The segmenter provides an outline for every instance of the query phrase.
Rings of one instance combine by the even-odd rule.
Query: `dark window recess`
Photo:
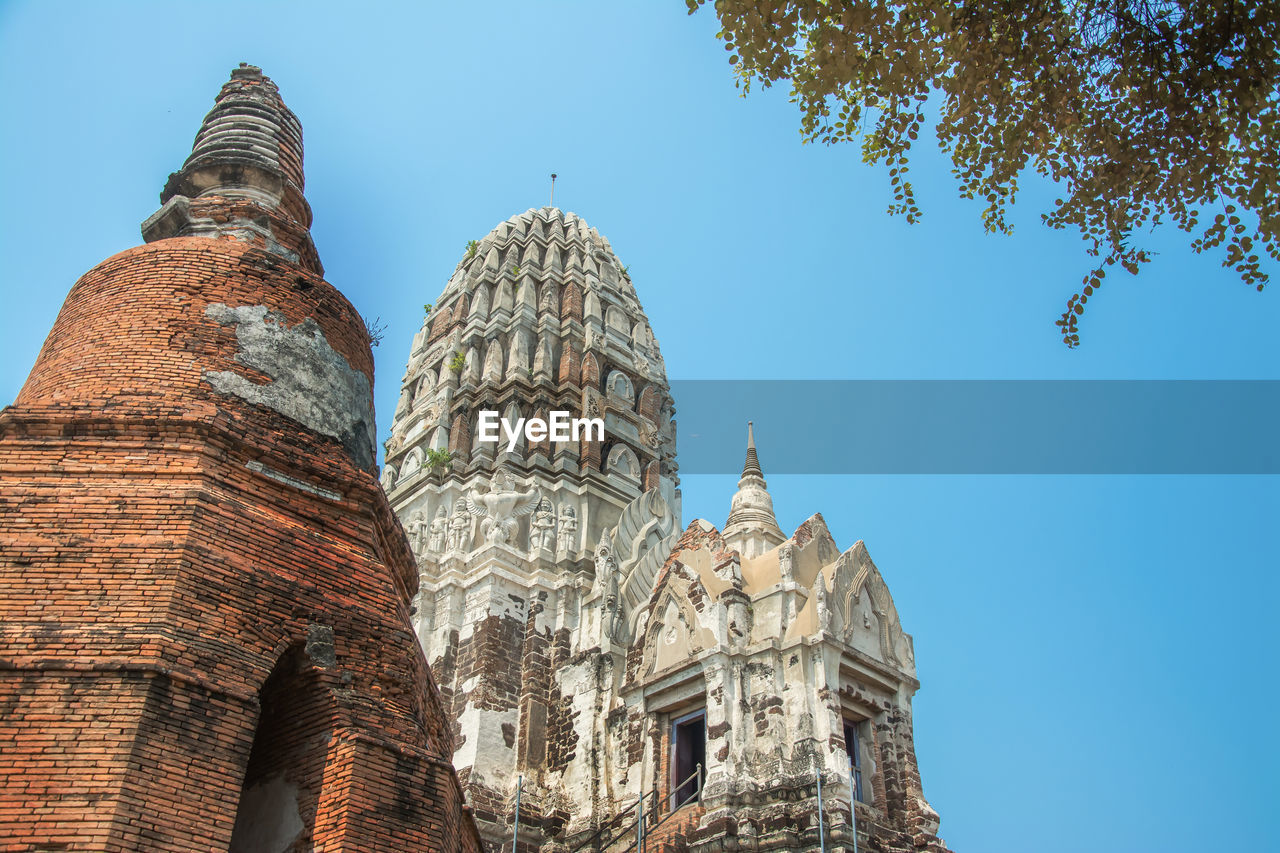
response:
[[[855,799],[860,802],[866,802],[863,793],[860,729],[862,723],[855,721],[844,719],[844,734],[845,746],[850,768],[851,783]]]
[[[701,781],[695,773],[701,766],[703,778],[706,772],[705,759],[706,736],[704,711],[698,711],[675,719],[672,723],[672,807],[677,808],[686,802],[700,801]]]

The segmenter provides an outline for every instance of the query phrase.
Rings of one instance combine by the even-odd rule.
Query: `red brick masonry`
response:
[[[243,242],[179,236],[122,252],[94,268],[74,286],[18,401],[0,414],[0,851],[228,850],[240,811],[245,833],[274,819],[297,833],[289,850],[477,851],[480,843],[452,767],[449,725],[407,616],[418,575],[407,541],[370,470],[361,470],[341,443],[266,407],[214,391],[204,371],[231,371],[262,385],[271,378],[238,363],[236,328],[206,316],[208,305],[267,306],[292,325],[313,317],[331,348],[371,379],[372,360],[363,323],[345,298],[309,269]]]

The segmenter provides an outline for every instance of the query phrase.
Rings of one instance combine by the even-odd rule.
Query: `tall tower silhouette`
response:
[[[382,479],[415,547],[422,586],[414,621],[457,727],[454,760],[486,837],[493,845],[508,833],[516,785],[523,776],[522,832],[556,835],[568,825],[583,826],[613,808],[613,778],[623,765],[591,743],[594,717],[608,713],[613,679],[621,677],[626,645],[668,550],[681,532],[674,411],[661,354],[628,273],[605,238],[574,213],[547,206],[512,217],[469,246],[412,343]],[[603,421],[603,434],[582,432],[576,440],[556,441],[552,435],[482,441],[481,413],[496,412],[513,426],[522,418],[552,419],[552,412]]]
[[[412,638],[408,611],[419,580],[412,552],[374,477],[373,364],[365,324],[350,303],[325,279],[308,231],[312,215],[303,195],[301,126],[260,69],[242,64],[222,89],[182,169],[167,180],[160,210],[142,225],[146,244],[103,260],[73,286],[21,394],[0,416],[0,832],[18,850],[477,850],[478,840],[449,760],[453,741],[425,660]]]
[[[937,814],[924,797],[914,751],[911,700],[917,688],[913,641],[902,627],[888,587],[861,541],[842,551],[817,513],[788,535],[779,526],[750,425],[743,469],[722,533],[706,519],[681,527],[674,408],[661,356],[626,270],[602,236],[576,215],[549,207],[518,214],[470,245],[412,343],[382,476],[391,504],[409,530],[421,582],[412,617],[455,729],[454,760],[488,850],[510,845],[518,797],[521,842],[540,850],[605,849],[650,827],[649,850],[872,851],[891,853],[945,853]],[[482,426],[499,414],[510,425],[555,411],[603,420],[604,436],[555,442],[542,432],[482,440]]]

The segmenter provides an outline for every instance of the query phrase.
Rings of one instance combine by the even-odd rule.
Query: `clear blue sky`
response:
[[[1159,257],[1136,279],[1114,277],[1088,307],[1081,350],[1066,351],[1052,326],[1089,261],[1076,234],[1043,230],[1037,217],[1053,188],[1030,184],[1010,238],[983,235],[975,205],[957,200],[945,160],[922,152],[913,177],[927,216],[917,227],[884,215],[890,196],[883,173],[862,166],[857,149],[801,146],[796,111],[781,90],[738,96],[709,10],[688,18],[681,0],[639,2],[434,4],[424,9],[346,4],[0,3],[0,188],[0,401],[16,395],[71,283],[101,259],[140,242],[137,224],[154,211],[167,174],[179,167],[217,90],[240,60],[263,66],[305,125],[307,194],[315,212],[314,236],[329,277],[365,315],[388,322],[386,341],[376,352],[380,439],[385,437],[412,335],[471,240],[512,214],[546,203],[549,172],[558,171],[557,201],[605,233],[632,274],[673,378],[1280,378],[1274,347],[1280,308],[1275,291],[1257,295],[1173,233],[1151,238]],[[887,579],[917,652],[922,688],[915,700],[916,741],[926,794],[943,818],[941,833],[956,850],[998,852],[1276,850],[1279,555],[1274,528],[1280,496],[1276,477],[769,476],[781,524],[787,531],[821,510],[842,548],[863,538]],[[724,523],[733,476],[685,477],[685,515]],[[765,473],[780,444],[805,438],[796,433],[758,435]],[[1241,436],[1276,435],[1276,423],[1239,423]]]

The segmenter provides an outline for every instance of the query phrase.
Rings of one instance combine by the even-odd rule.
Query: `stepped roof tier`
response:
[[[579,523],[572,551],[585,554],[603,530],[617,524],[622,508],[648,490],[657,490],[668,508],[679,515],[674,411],[662,357],[627,271],[603,236],[574,213],[546,206],[514,216],[468,247],[414,339],[386,451],[383,483],[401,514],[428,492],[456,497],[464,486],[504,468],[517,480],[538,483],[545,498],[573,509]],[[482,442],[480,412],[497,411],[510,424],[562,410],[574,418],[600,418],[604,424],[603,440],[588,432],[578,441],[529,440],[521,436],[509,451],[506,436],[495,442]],[[609,496],[597,514],[581,498],[588,492]],[[434,515],[410,516],[406,523],[429,525]],[[578,497],[565,504],[570,490]]]

